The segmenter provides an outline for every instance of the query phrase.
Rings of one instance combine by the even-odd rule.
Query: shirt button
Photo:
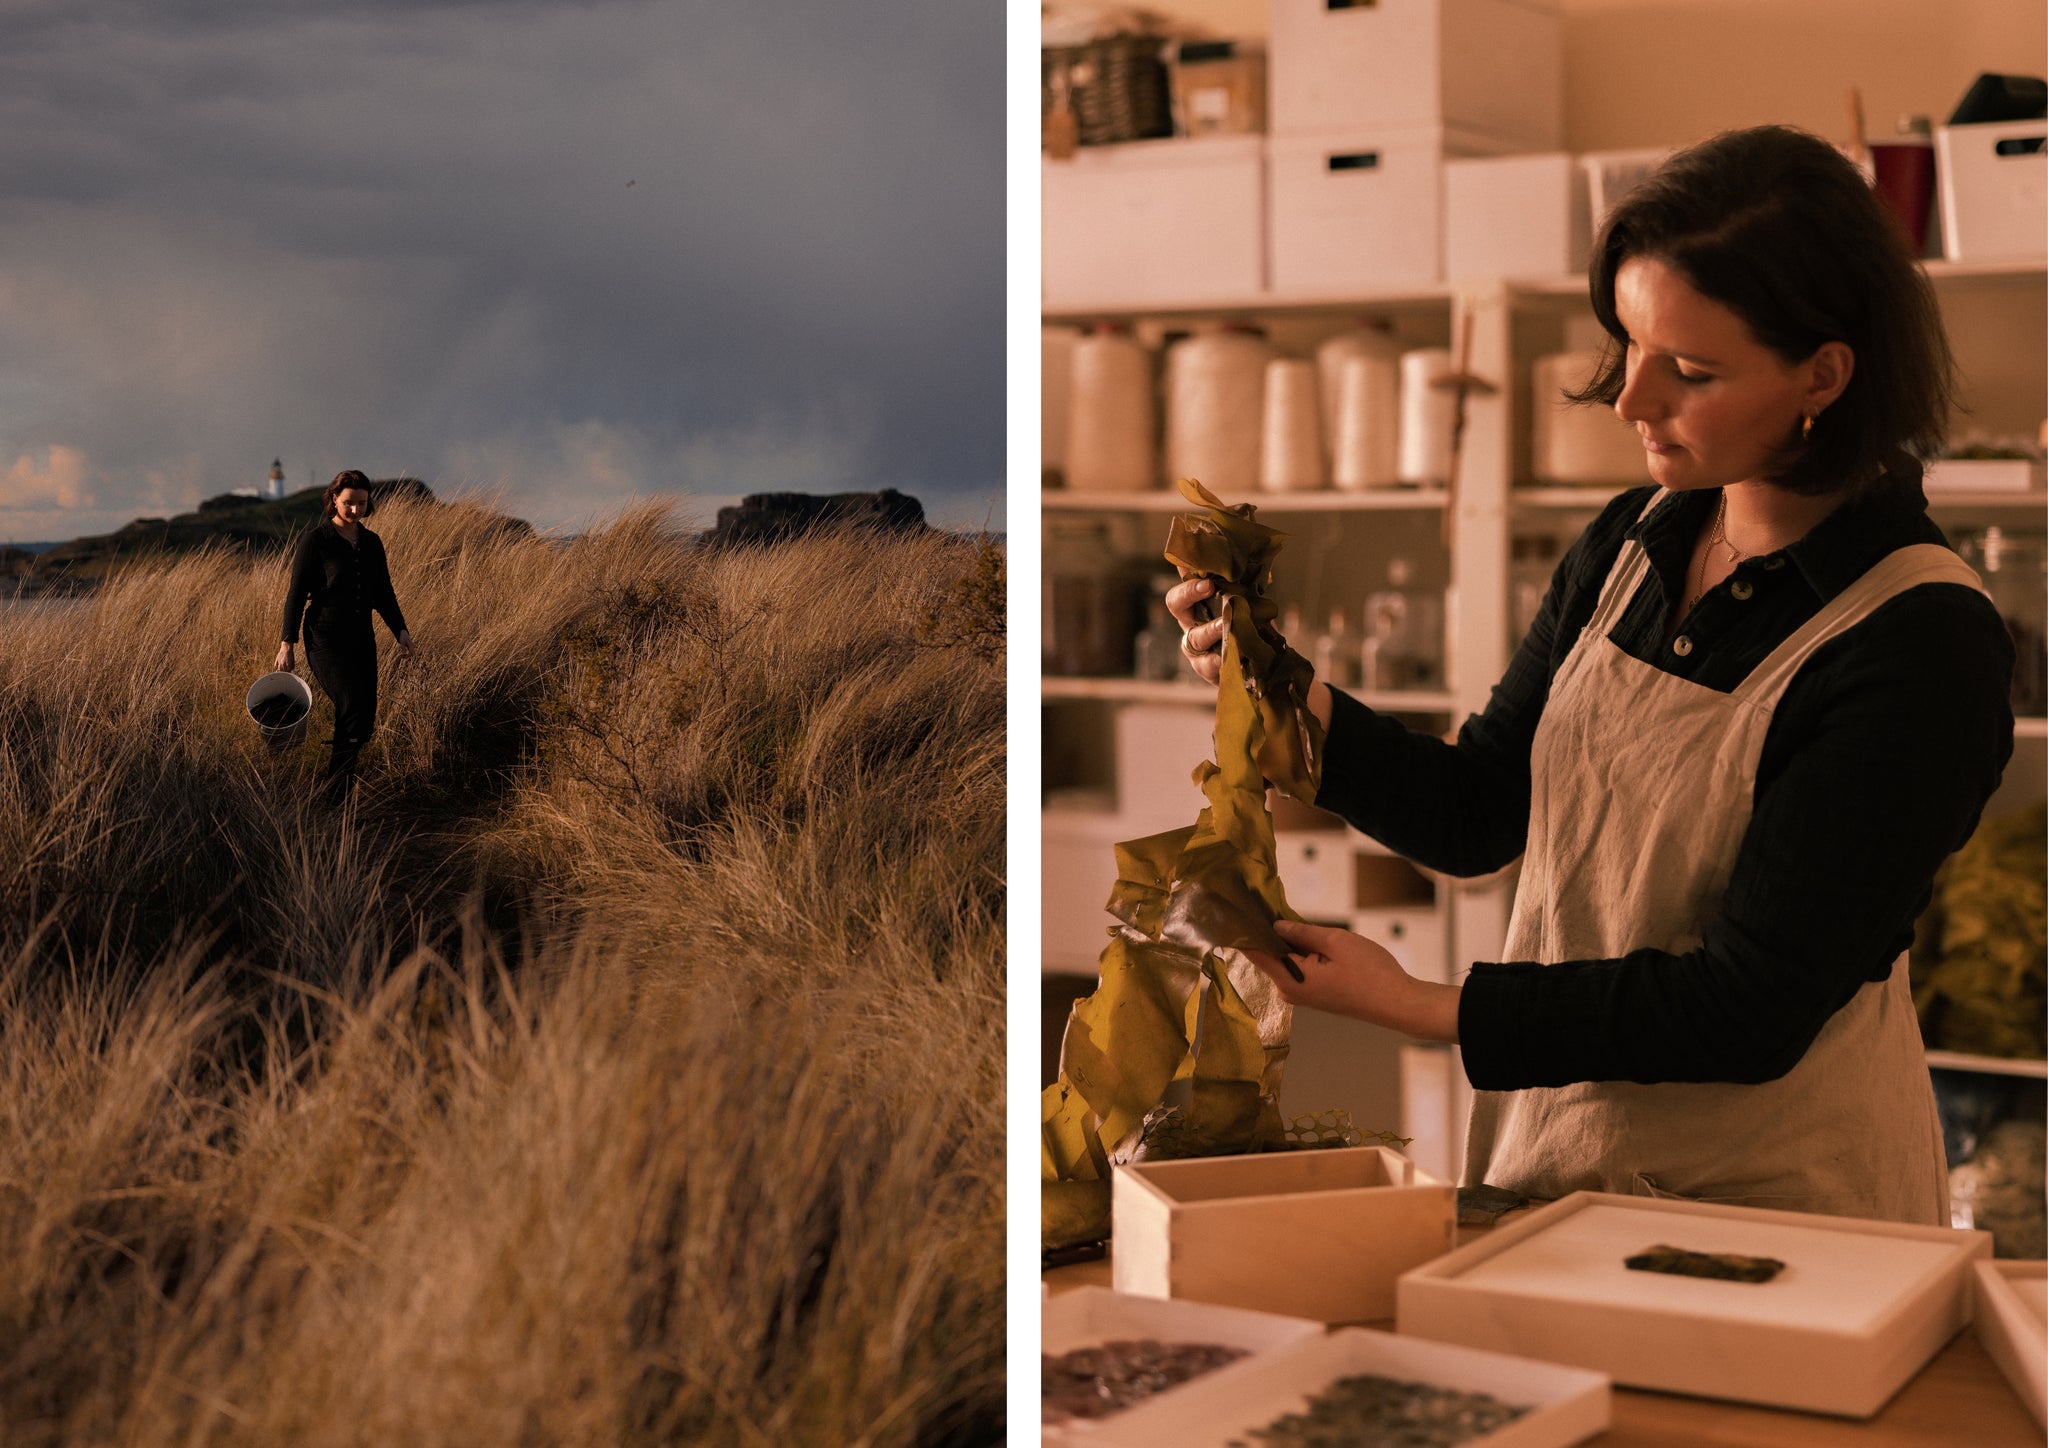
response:
[[[1692,642],[1688,637],[1681,635],[1674,640],[1672,647],[1675,653],[1682,657],[1687,656],[1691,653],[1693,646]]]
[[[1732,596],[1738,600],[1747,600],[1753,595],[1753,586],[1746,581],[1737,581],[1731,585]]]

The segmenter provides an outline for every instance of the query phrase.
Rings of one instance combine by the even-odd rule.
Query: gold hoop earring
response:
[[[1815,414],[1805,414],[1802,419],[1801,436],[1802,444],[1810,441],[1815,419]]]

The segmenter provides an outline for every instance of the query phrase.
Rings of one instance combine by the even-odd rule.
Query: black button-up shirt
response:
[[[372,608],[383,617],[395,636],[407,628],[395,596],[383,545],[377,535],[359,523],[357,541],[352,545],[328,519],[310,530],[302,539],[295,554],[283,617],[282,642],[298,642],[302,614],[310,605],[312,626],[324,634],[368,638]]]
[[[1927,584],[1901,593],[1816,651],[1787,687],[1768,726],[1756,771],[1753,809],[1718,916],[1702,923],[1703,944],[1681,955],[1641,948],[1617,959],[1475,964],[1464,982],[1458,1024],[1465,1070],[1475,1088],[1510,1089],[1603,1080],[1760,1082],[1784,1075],[1863,982],[1885,980],[1928,901],[1936,867],[1970,836],[2012,750],[2011,639],[1988,599],[1963,585]],[[1381,717],[1337,692],[1318,803],[1418,863],[1461,877],[1496,871],[1522,854],[1529,824],[1531,741],[1554,675],[1594,610],[1600,588],[1626,537],[1640,537],[1652,569],[1609,638],[1630,655],[1658,669],[1725,693],[1879,558],[1906,544],[1947,541],[1929,517],[1916,469],[1886,476],[1782,551],[1744,560],[1669,634],[1668,620],[1684,593],[1693,544],[1719,502],[1715,490],[1672,495],[1638,522],[1654,488],[1627,491],[1609,504],[1561,560],[1535,623],[1482,712],[1464,723],[1454,746]]]

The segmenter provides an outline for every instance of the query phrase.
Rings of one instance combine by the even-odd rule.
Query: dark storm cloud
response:
[[[204,4],[55,0],[0,6],[0,538],[33,534],[20,520],[68,505],[116,520],[251,481],[280,453],[296,486],[351,462],[381,473],[409,468],[446,485],[503,483],[513,505],[546,523],[579,517],[637,490],[726,495],[763,488],[904,487],[949,521],[977,521],[999,495],[1002,451],[1002,9],[993,3],[899,0],[868,4]]]

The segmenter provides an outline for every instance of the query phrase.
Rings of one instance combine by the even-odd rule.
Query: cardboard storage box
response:
[[[1450,158],[1444,162],[1445,278],[1452,283],[1499,278],[1547,278],[1584,272],[1588,260],[1590,219],[1586,172],[1570,154],[1560,152],[1531,155]]]
[[[1427,287],[1439,284],[1443,276],[1443,181],[1445,156],[1498,150],[1479,134],[1436,127],[1267,138],[1268,245],[1270,282],[1275,293],[1320,294]]]
[[[2048,250],[2048,120],[1936,127],[1937,181],[1944,257],[1958,261],[2013,260],[2042,261]]]
[[[1042,289],[1046,307],[1126,310],[1137,305],[1245,298],[1260,292],[1265,282],[1262,141],[1258,136],[1219,136],[1080,148],[1070,160],[1042,162]]]
[[[1990,1234],[1673,1199],[1579,1191],[1407,1275],[1398,1284],[1400,1332],[1599,1370],[1625,1385],[1856,1417],[1870,1417],[1970,1319],[1971,1263],[1990,1256]],[[1787,1264],[1769,1283],[1716,1281],[1626,1269],[1623,1259],[1660,1243],[1695,1251],[1773,1257]]]
[[[1555,0],[1375,0],[1362,4],[1331,0],[1270,0],[1268,15],[1270,129],[1276,136],[1447,125],[1489,133],[1503,143],[1495,149],[1552,150],[1563,145],[1563,66],[1561,24]]]
[[[1368,1322],[1393,1316],[1396,1279],[1408,1269],[1451,1250],[1456,1228],[1452,1185],[1420,1171],[1399,1152],[1364,1146],[1119,1165],[1113,1180],[1113,1281],[1118,1291],[1227,1304],[1332,1322]]]
[[[1985,1348],[2037,1421],[2048,1428],[2048,1261],[1984,1260],[1974,1263],[1976,1291],[1975,1319],[1977,1332]]]
[[[1259,1361],[1277,1349],[1326,1335],[1323,1325],[1309,1320],[1216,1305],[1131,1296],[1097,1286],[1084,1286],[1045,1299],[1041,1321],[1041,1351],[1052,1356],[1112,1341],[1134,1339],[1213,1344],[1248,1349],[1252,1356],[1217,1371]],[[1043,1425],[1043,1448],[1098,1442],[1101,1428],[1124,1414]],[[1198,1378],[1133,1405],[1125,1413],[1155,1406],[1187,1390]]]
[[[1196,1380],[1155,1405],[1142,1404],[1112,1420],[1086,1441],[1123,1448],[1213,1448],[1252,1440],[1249,1434],[1286,1414],[1303,1411],[1308,1399],[1346,1376],[1369,1374],[1468,1392],[1482,1392],[1530,1411],[1491,1433],[1465,1440],[1461,1448],[1571,1448],[1608,1428],[1612,1410],[1610,1381],[1597,1373],[1353,1328],[1300,1342]]]

